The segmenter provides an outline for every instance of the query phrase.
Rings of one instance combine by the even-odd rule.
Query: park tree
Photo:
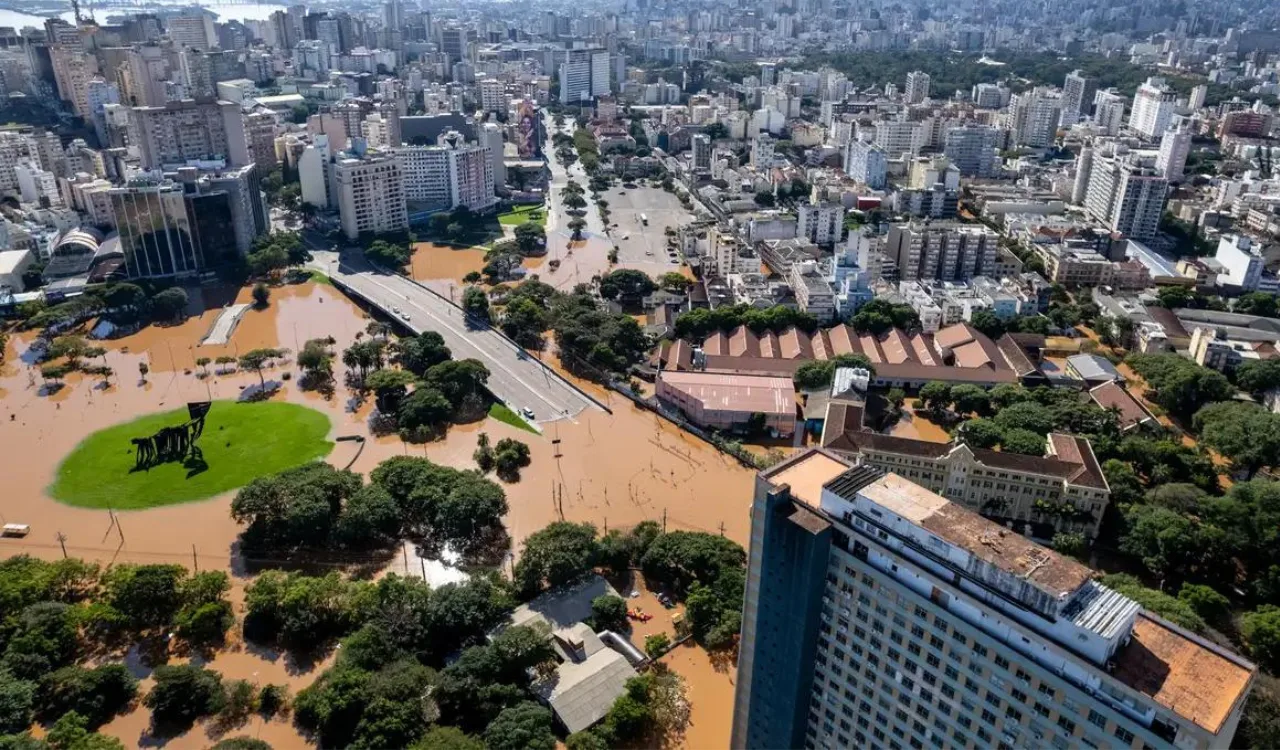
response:
[[[1022,384],[1012,383],[1003,383],[990,390],[989,397],[992,408],[998,412],[1020,402],[1026,401],[1032,398],[1030,393]]]
[[[1199,615],[1208,622],[1220,625],[1228,621],[1231,613],[1231,607],[1228,599],[1210,586],[1198,584],[1184,583],[1179,590],[1178,599],[1185,602]]]
[[[428,369],[436,365],[450,360],[452,355],[443,338],[437,331],[426,331],[418,336],[398,340],[396,347],[396,361],[404,369],[420,377],[425,376]]]
[[[1217,581],[1230,570],[1230,554],[1225,533],[1217,526],[1164,507],[1138,504],[1129,506],[1124,512],[1127,527],[1120,541],[1120,550],[1139,559],[1145,566],[1158,576],[1180,580]]]
[[[950,393],[952,403],[959,414],[986,414],[989,410],[989,399],[985,390],[978,386],[967,384],[961,384],[951,388]]]
[[[487,728],[485,732],[485,742],[489,750],[553,750],[556,746],[556,739],[552,729],[552,717],[550,711],[535,702],[525,701],[502,711]]]
[[[408,245],[387,242],[383,240],[375,240],[366,248],[365,253],[366,258],[374,263],[397,272],[402,271],[409,262],[412,256],[412,250]]]
[[[1145,587],[1130,574],[1111,574],[1103,576],[1100,580],[1102,584],[1122,595],[1134,600],[1144,608],[1170,621],[1179,626],[1196,633],[1203,633],[1207,626],[1204,620],[1184,601],[1161,591]]]
[[[1280,359],[1253,359],[1243,362],[1235,373],[1236,381],[1240,388],[1255,395],[1260,395],[1280,387]]]
[[[0,669],[0,735],[15,734],[28,730],[32,723],[35,686],[32,682],[20,679],[5,671]]]
[[[342,363],[350,370],[358,370],[361,380],[365,377],[370,370],[380,370],[385,362],[387,344],[385,340],[376,338],[363,341],[357,341],[342,352]]]
[[[545,231],[541,225],[533,222],[526,222],[516,226],[514,233],[516,246],[520,256],[532,256],[542,254],[545,250]]]
[[[670,649],[671,644],[670,638],[664,633],[657,633],[646,637],[644,644],[644,651],[651,659],[655,659]]]
[[[504,333],[522,346],[541,349],[543,341],[543,334],[549,325],[547,309],[536,301],[527,297],[519,297],[507,305],[503,312],[501,327]]]
[[[586,220],[576,217],[569,221],[567,225],[572,234],[571,239],[577,241],[582,239],[582,233],[586,226]]]
[[[1029,400],[1006,406],[998,411],[993,418],[994,423],[1004,431],[1018,429],[1038,433],[1043,436],[1055,428],[1055,415],[1049,408]]]
[[[686,293],[693,282],[683,274],[675,271],[671,271],[663,274],[659,280],[659,284],[661,288],[669,292],[680,294]]]
[[[1263,605],[1253,612],[1244,615],[1241,620],[1241,633],[1251,655],[1265,668],[1272,671],[1280,669],[1280,607],[1268,604]]]
[[[971,317],[970,323],[976,330],[992,339],[998,338],[1004,334],[1006,329],[1005,323],[991,310],[983,309],[974,312]]]
[[[44,675],[39,682],[34,701],[37,716],[43,723],[49,723],[70,712],[75,712],[85,718],[88,727],[95,729],[126,710],[137,695],[138,681],[124,664],[104,664],[93,668],[70,665]]]
[[[524,552],[515,567],[513,578],[520,593],[526,598],[531,598],[540,592],[544,584],[554,587],[573,582],[589,574],[593,568],[599,553],[595,527],[590,524],[578,524],[560,521],[552,523],[526,538]]]
[[[592,600],[592,621],[595,628],[617,632],[624,632],[629,629],[626,601],[620,597],[612,595],[603,595]]]
[[[1208,405],[1196,412],[1193,423],[1204,443],[1231,460],[1236,469],[1244,472],[1250,480],[1260,468],[1280,464],[1280,415],[1258,406],[1241,402],[1225,401]]]
[[[503,438],[495,445],[493,455],[494,467],[498,476],[506,481],[518,481],[520,469],[530,464],[530,452],[528,447],[525,443],[509,438]]]
[[[340,471],[323,462],[315,462],[270,476],[256,478],[238,492],[231,505],[232,518],[247,527],[241,538],[247,548],[290,549],[297,547],[320,548],[326,544],[332,526],[344,500],[352,496],[361,486],[360,476],[347,471]]]
[[[120,565],[112,568],[103,575],[103,586],[106,593],[102,601],[121,616],[127,627],[137,632],[148,632],[167,628],[183,604],[182,584],[187,572],[182,566],[169,564],[152,564],[148,565]]]
[[[225,704],[226,698],[221,676],[218,672],[201,668],[194,665],[165,665],[156,668],[152,674],[154,685],[143,701],[152,711],[153,723],[158,726],[187,727],[199,718],[219,713]]]
[[[600,281],[599,290],[602,297],[612,300],[622,298],[628,298],[635,299],[651,293],[658,287],[655,283],[647,274],[640,271],[631,269],[618,269],[606,274]]]
[[[260,386],[265,390],[265,379],[262,371],[275,360],[285,355],[285,349],[264,347],[252,350],[240,356],[237,362],[241,369],[254,371],[260,377]]]
[[[469,736],[459,729],[451,726],[432,726],[420,740],[410,747],[410,750],[486,750],[485,743]]]
[[[288,251],[284,247],[274,244],[266,244],[252,251],[245,256],[245,262],[251,276],[259,278],[271,276],[288,267],[290,263]]]
[[[51,381],[60,386],[64,378],[72,372],[73,368],[68,364],[49,364],[41,366],[40,371],[42,378]]]
[[[180,287],[170,287],[159,292],[151,298],[151,309],[156,318],[162,320],[172,320],[182,315],[189,303],[189,299],[185,290]]]
[[[481,288],[474,286],[467,286],[464,291],[462,297],[462,307],[467,314],[480,320],[487,321],[489,317],[489,303],[487,294]]]
[[[364,386],[374,393],[378,410],[383,413],[395,413],[406,393],[408,386],[413,384],[416,379],[413,373],[404,370],[385,368],[371,373],[364,381]]]
[[[1046,439],[1043,433],[1037,433],[1029,430],[1016,428],[1003,431],[1001,442],[1001,449],[1006,452],[1040,457],[1044,455]]]
[[[270,297],[270,289],[265,283],[259,282],[253,286],[251,294],[254,301],[255,306],[260,309],[268,306]]]
[[[999,445],[1003,438],[1003,430],[995,421],[985,418],[975,418],[962,423],[956,431],[956,437],[961,441],[972,448],[993,448]]]
[[[435,387],[427,386],[418,386],[411,393],[402,399],[397,409],[397,423],[402,435],[436,431],[448,422],[453,406],[445,395]]]
[[[1176,354],[1131,354],[1124,361],[1144,379],[1154,392],[1153,400],[1162,407],[1175,415],[1188,419],[1198,410],[1209,403],[1228,400],[1234,395],[1235,390],[1225,376],[1218,372],[1201,366]]]
[[[469,358],[460,360],[451,360],[432,366],[425,374],[425,382],[440,392],[452,406],[455,412],[460,412],[470,409],[474,410],[480,406],[487,405],[487,384],[490,374],[488,369],[481,361]]]
[[[332,364],[333,356],[328,347],[328,341],[324,339],[313,339],[306,342],[297,357],[297,363],[304,373],[314,379],[329,379],[332,375]]]
[[[487,433],[482,432],[478,434],[477,445],[477,449],[473,454],[473,458],[481,472],[486,474],[493,469],[495,461],[494,455],[494,451],[490,444],[490,440]]]
[[[936,413],[947,408],[952,403],[951,386],[945,382],[937,381],[930,381],[920,388],[918,400],[919,404]]]

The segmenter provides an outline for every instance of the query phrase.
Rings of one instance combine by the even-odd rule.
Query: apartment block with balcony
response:
[[[1254,681],[1255,665],[1144,610],[1136,602],[1098,583],[1092,570],[989,521],[900,476],[849,463],[833,453],[811,449],[761,473],[756,481],[731,746],[749,748],[935,747],[940,748],[1210,748],[1230,745]]]

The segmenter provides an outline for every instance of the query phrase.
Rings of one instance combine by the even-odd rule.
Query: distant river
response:
[[[218,20],[266,20],[275,10],[283,10],[286,6],[282,4],[231,3],[203,2],[198,4],[220,15]],[[20,31],[25,25],[43,29],[45,17],[0,8],[0,26],[14,28]],[[134,7],[115,6],[95,9],[94,14],[100,23],[106,23],[109,16],[149,11],[170,3],[157,3],[153,5]],[[73,12],[67,11],[60,16],[69,22],[74,22]],[[185,2],[172,5],[185,6],[193,4]],[[87,3],[82,2],[82,7],[87,7]]]

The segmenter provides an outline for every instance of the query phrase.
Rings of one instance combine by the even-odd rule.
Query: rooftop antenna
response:
[[[71,0],[71,4],[73,11],[74,19],[78,27],[82,22],[82,16],[81,14],[78,0]]]

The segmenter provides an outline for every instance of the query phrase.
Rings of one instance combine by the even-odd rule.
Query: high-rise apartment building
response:
[[[1188,103],[1188,107],[1194,112],[1204,107],[1206,102],[1208,90],[1207,84],[1201,84],[1196,86],[1191,90]]]
[[[279,163],[275,150],[276,126],[276,118],[274,114],[267,112],[255,112],[244,115],[244,127],[250,162],[255,163],[264,171],[270,171]]]
[[[498,112],[506,114],[508,103],[504,81],[492,78],[484,78],[477,82],[477,87],[479,91],[481,107],[485,112]]]
[[[923,123],[904,121],[880,121],[875,124],[875,145],[882,149],[886,155],[892,158],[898,158],[904,154],[917,155],[927,139]]]
[[[998,84],[980,83],[974,86],[972,92],[972,97],[977,108],[984,109],[998,109],[1002,107],[1004,103],[1004,91]]]
[[[943,221],[928,223],[910,223],[891,226],[882,250],[883,254],[897,263],[901,280],[967,281],[975,276],[995,276],[1000,253],[997,234],[987,226],[960,224],[955,222]]]
[[[333,179],[342,228],[347,238],[353,240],[363,233],[381,234],[403,230],[408,227],[403,174],[400,159],[394,155],[371,155],[364,158],[341,156],[333,163]]]
[[[864,184],[873,189],[882,189],[886,183],[887,161],[884,150],[875,145],[857,140],[852,140],[846,145],[844,163],[844,170],[851,179]]]
[[[1167,199],[1168,179],[1133,154],[1105,155],[1095,154],[1092,161],[1085,201],[1086,211],[1091,218],[1102,223],[1111,230],[1139,240],[1152,238],[1156,235]]]
[[[267,233],[270,228],[268,211],[261,185],[262,168],[254,163],[243,166],[200,175],[196,181],[197,192],[203,194],[221,193],[226,195],[232,221],[230,227],[224,227],[224,231],[229,229],[235,240],[235,248],[241,255],[249,252],[257,238]]]
[[[493,184],[495,188],[504,186],[506,182],[505,147],[503,128],[496,123],[489,122],[480,127],[480,144],[488,149],[488,153],[493,173]]]
[[[611,81],[610,54],[605,48],[581,48],[564,51],[565,57],[559,68],[560,88],[560,103],[565,104],[574,103],[609,94]]]
[[[905,96],[906,102],[912,104],[921,102],[929,97],[931,80],[929,75],[921,71],[914,71],[908,73],[906,77]]]
[[[1134,96],[1128,124],[1130,129],[1146,139],[1153,140],[1161,137],[1170,124],[1174,111],[1176,93],[1168,86],[1163,78],[1153,76],[1139,86]]]
[[[1163,134],[1155,166],[1156,170],[1168,180],[1173,181],[1180,181],[1183,176],[1187,159],[1189,155],[1191,142],[1191,133],[1182,129],[1169,129]]]
[[[922,748],[1209,748],[1230,746],[1254,681],[1255,665],[1143,609],[1136,602],[1097,582],[1095,572],[894,474],[851,464],[828,452],[812,449],[763,472],[757,478],[740,642],[731,748],[835,748],[891,746]]]
[[[694,170],[707,171],[711,170],[712,152],[712,144],[711,139],[708,135],[701,133],[697,133],[692,136],[691,141],[692,165]]]
[[[217,45],[217,35],[213,24],[213,20],[202,11],[196,10],[197,15],[182,15],[169,18],[166,23],[166,30],[170,38],[177,47],[186,47],[206,51]]]
[[[31,160],[39,161],[34,141],[27,135],[9,131],[2,131],[0,135],[0,195],[6,195],[15,194],[18,188],[14,170],[19,163]]]
[[[1096,86],[1096,81],[1086,76],[1079,70],[1074,70],[1065,77],[1063,88],[1060,124],[1064,126],[1069,126],[1078,122],[1081,117],[1090,113]]]
[[[1124,126],[1125,120],[1126,103],[1124,98],[1113,89],[1096,91],[1094,99],[1094,119],[1103,135],[1118,136]]]
[[[947,130],[945,137],[944,154],[964,177],[988,178],[996,175],[998,132],[994,127],[979,125],[965,125]]]
[[[1056,132],[1061,118],[1062,98],[1060,94],[1043,88],[1038,88],[1031,91],[1013,95],[1010,102],[1010,128],[1013,133],[1014,142],[1018,145],[1033,148],[1046,148],[1053,145],[1056,138]]]
[[[813,202],[805,201],[796,206],[797,218],[797,237],[819,245],[831,245],[841,240],[843,235],[844,206],[837,202]]]
[[[136,134],[140,159],[144,169],[175,167],[195,161],[223,161],[232,166],[242,166],[250,162],[244,122],[239,107],[231,102],[210,99],[200,100],[187,100],[169,102],[161,107],[134,107],[131,111],[131,136]]]
[[[472,211],[482,211],[492,207],[497,200],[495,193],[495,178],[489,145],[468,143],[458,131],[448,130],[440,135],[435,146],[419,146],[398,148],[391,151],[399,158],[404,176],[404,195],[415,214],[465,206]]]

